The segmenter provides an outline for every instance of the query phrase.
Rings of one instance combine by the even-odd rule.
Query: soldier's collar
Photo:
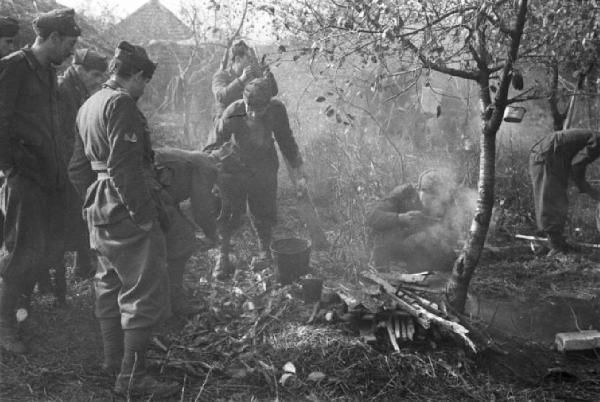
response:
[[[34,55],[30,45],[27,45],[21,49],[29,66],[31,70],[35,70],[43,68],[42,67],[42,66]]]
[[[104,88],[108,88],[119,91],[127,93],[129,92],[117,82],[115,80],[111,79],[107,80],[102,86]]]

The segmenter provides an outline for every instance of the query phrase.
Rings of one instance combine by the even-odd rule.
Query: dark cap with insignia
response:
[[[50,12],[40,14],[34,19],[33,24],[34,30],[38,36],[46,37],[53,32],[56,32],[63,36],[69,36],[76,37],[81,35],[81,31],[75,20],[75,10],[67,8],[63,8],[50,11]]]
[[[15,37],[19,30],[19,26],[18,21],[13,18],[4,16],[0,16],[0,37]]]
[[[92,50],[88,49],[79,49],[74,52],[73,65],[80,65],[87,70],[96,70],[101,72],[105,72],[108,66],[107,58],[96,52]]]
[[[114,58],[121,61],[122,63],[127,64],[142,71],[144,77],[151,79],[156,68],[157,64],[151,61],[147,54],[146,50],[142,46],[133,45],[126,41],[123,41],[119,43],[115,52]]]

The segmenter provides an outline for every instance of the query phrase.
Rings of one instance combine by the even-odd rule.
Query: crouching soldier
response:
[[[221,200],[221,208],[217,221],[220,246],[220,251],[214,273],[218,279],[226,278],[234,273],[235,268],[229,259],[231,235],[241,222],[241,217],[248,207],[251,214],[252,222],[257,233],[260,251],[259,259],[271,259],[270,248],[272,229],[276,222],[277,174],[279,163],[274,143],[276,140],[284,157],[291,166],[291,171],[298,179],[300,186],[306,186],[302,167],[303,163],[297,144],[290,128],[286,108],[280,101],[271,99],[272,87],[267,79],[260,78],[249,82],[244,89],[243,98],[231,104],[225,111],[216,128],[217,141],[209,146],[207,150],[215,150],[214,154],[221,160],[221,167],[217,183]]]
[[[169,312],[166,238],[162,230],[168,230],[168,222],[158,194],[160,187],[155,174],[149,131],[146,120],[136,103],[142,95],[156,68],[144,49],[126,42],[120,42],[110,65],[110,79],[82,105],[77,117],[77,126],[79,134],[69,168],[69,175],[76,188],[81,194],[88,184],[83,210],[88,226],[91,246],[98,254],[98,266],[95,278],[95,315],[99,319],[104,351],[103,369],[118,373],[114,389],[117,394],[137,396],[151,394],[160,399],[174,393],[180,388],[177,384],[160,382],[147,375],[145,357],[153,329]]]
[[[406,264],[406,271],[412,273],[427,270],[451,271],[456,255],[454,251],[458,234],[451,226],[447,218],[452,214],[453,189],[446,178],[434,169],[421,174],[416,187],[411,184],[397,186],[384,198],[373,204],[367,215],[367,224],[371,227],[373,236],[373,246],[370,263],[376,267],[385,266],[396,261]]]
[[[184,316],[191,312],[185,297],[185,291],[183,285],[183,276],[185,265],[198,244],[195,238],[195,225],[199,226],[203,231],[206,237],[205,247],[213,247],[217,243],[215,212],[216,203],[212,191],[217,175],[216,167],[207,154],[197,151],[188,151],[170,148],[157,148],[155,152],[155,167],[157,171],[158,179],[170,196],[172,202],[165,204],[169,217],[170,227],[166,234],[171,307],[174,315]],[[186,200],[190,201],[193,223],[188,220],[180,209],[180,204]]]
[[[530,153],[529,166],[533,189],[537,228],[548,236],[551,249],[549,255],[564,252],[574,251],[574,247],[567,243],[563,233],[568,214],[568,198],[567,194],[569,178],[573,180],[580,192],[587,194],[595,200],[600,202],[600,191],[589,184],[585,179],[586,167],[600,156],[600,132],[586,129],[568,129],[544,137],[533,146]]]

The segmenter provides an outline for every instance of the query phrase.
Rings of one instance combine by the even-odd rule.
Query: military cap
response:
[[[244,100],[250,105],[257,108],[261,108],[266,106],[269,102],[271,100],[272,92],[271,84],[269,82],[266,78],[257,78],[249,82],[244,89],[243,96]]]
[[[152,62],[148,56],[146,50],[142,47],[137,45],[133,45],[126,41],[121,41],[116,48],[114,58],[121,61],[122,63],[127,64],[139,69],[143,72],[143,76],[149,79],[151,79],[157,66],[157,63]]]
[[[108,66],[107,58],[96,52],[92,50],[88,49],[79,49],[74,52],[73,65],[80,65],[87,70],[96,70],[101,72],[105,72]]]
[[[0,37],[15,37],[19,30],[19,26],[18,21],[13,18],[4,16],[0,16]]]
[[[61,35],[66,36],[81,36],[81,31],[75,20],[75,10],[68,8],[61,8],[40,14],[34,19],[33,24],[34,31],[39,35],[47,35],[53,32],[57,32]]]

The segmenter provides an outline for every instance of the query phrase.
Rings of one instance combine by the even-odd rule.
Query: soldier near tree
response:
[[[156,176],[147,121],[137,105],[137,101],[142,95],[156,68],[143,48],[126,42],[120,42],[110,65],[110,79],[82,105],[77,117],[77,126],[79,134],[69,168],[69,176],[78,192],[87,194],[83,208],[89,230],[91,247],[98,253],[98,266],[95,278],[95,315],[99,319],[104,351],[103,368],[110,373],[118,373],[114,388],[118,394],[137,396],[152,394],[159,399],[178,391],[178,384],[157,381],[146,373],[146,353],[153,330],[169,313],[169,303],[167,261],[167,244],[164,232],[170,229],[160,184]]]
[[[255,53],[242,39],[232,46],[231,53],[231,64],[229,68],[224,69],[220,69],[213,75],[212,86],[212,90],[215,100],[214,120],[216,124],[227,107],[235,101],[242,99],[244,88],[247,83],[256,78],[266,78],[271,88],[270,92],[271,96],[276,96],[278,92],[278,87],[274,76],[268,67],[261,65],[258,61]]]
[[[586,129],[570,129],[553,133],[544,137],[533,146],[530,153],[529,166],[533,189],[536,218],[538,230],[548,235],[550,246],[550,255],[574,251],[574,247],[566,242],[563,234],[568,215],[568,198],[567,191],[570,177],[581,193],[587,194],[595,200],[600,202],[600,192],[586,181],[585,175],[587,166],[600,156],[600,132]]]
[[[372,205],[367,214],[367,224],[372,230],[373,244],[370,263],[378,268],[397,262],[405,264],[404,270],[411,273],[427,270],[451,270],[456,256],[454,249],[459,232],[452,225],[453,220],[449,218],[456,214],[453,208],[454,198],[454,189],[449,179],[436,170],[428,170],[421,174],[416,186],[409,184],[397,186],[385,197]]]
[[[235,269],[229,258],[231,235],[240,224],[247,207],[250,211],[253,225],[258,235],[260,251],[259,259],[269,259],[272,229],[276,222],[277,214],[276,200],[277,192],[277,174],[279,163],[274,143],[276,140],[283,155],[292,168],[292,174],[298,178],[297,184],[302,192],[306,186],[302,158],[290,127],[286,109],[282,102],[272,99],[272,87],[266,78],[251,80],[245,87],[242,100],[235,101],[225,111],[216,128],[217,141],[207,148],[215,150],[214,154],[221,160],[221,169],[217,182],[221,203],[221,207],[217,223],[220,245],[220,251],[215,270],[216,277],[222,279],[232,275]]]
[[[17,335],[15,316],[15,309],[20,297],[29,297],[40,271],[47,268],[50,263],[57,260],[56,254],[62,252],[64,191],[67,179],[61,161],[59,146],[60,132],[60,122],[56,72],[53,65],[59,65],[70,56],[80,34],[80,30],[74,19],[75,14],[72,9],[60,9],[39,15],[33,22],[36,38],[33,44],[9,55],[0,60],[0,171],[5,180],[0,197],[0,206],[5,218],[4,229],[4,245],[7,253],[0,258],[0,343],[4,349],[22,354],[26,348]]]

